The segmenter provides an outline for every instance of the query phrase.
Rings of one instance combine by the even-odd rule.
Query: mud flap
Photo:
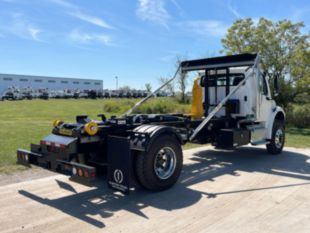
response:
[[[109,187],[120,191],[128,194],[132,184],[131,180],[132,174],[132,154],[130,148],[130,142],[128,138],[122,137],[113,136],[109,136],[107,145],[108,145],[107,151],[108,169],[107,180]]]

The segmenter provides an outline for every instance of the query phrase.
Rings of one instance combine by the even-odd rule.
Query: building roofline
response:
[[[0,73],[0,76],[4,75],[11,76],[9,75],[13,76],[26,77],[31,78],[29,77],[38,78],[45,78],[49,79],[47,78],[56,79],[61,79],[78,80],[84,80],[95,81],[99,81],[103,82],[103,80],[97,79],[80,78],[64,77],[45,76],[36,75],[20,74],[12,74],[4,73]]]

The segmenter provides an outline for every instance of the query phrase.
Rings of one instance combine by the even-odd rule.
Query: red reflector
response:
[[[87,177],[89,177],[89,174],[87,170],[84,171],[84,176]]]
[[[90,175],[91,177],[95,177],[96,175],[94,171],[90,173],[92,174]]]
[[[83,171],[80,167],[80,169],[78,169],[78,172],[79,176],[83,176]]]

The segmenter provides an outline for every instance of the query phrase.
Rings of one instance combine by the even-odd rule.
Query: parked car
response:
[[[47,89],[39,89],[39,98],[41,99],[48,100],[49,98],[49,90]]]
[[[119,97],[119,94],[117,90],[112,90],[111,93],[110,97],[112,98],[116,98]]]
[[[96,99],[97,98],[97,94],[95,90],[88,90],[87,94],[88,92],[88,98],[92,99]]]
[[[8,88],[4,93],[2,96],[2,100],[21,100],[23,99],[23,95],[20,92],[20,90],[13,87],[14,88]]]
[[[103,98],[110,98],[111,96],[110,91],[108,90],[104,90],[103,93]]]

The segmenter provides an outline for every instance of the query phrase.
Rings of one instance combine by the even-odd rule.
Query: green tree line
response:
[[[225,37],[221,40],[223,47],[222,52],[228,54],[251,53],[259,53],[262,60],[262,67],[271,80],[278,76],[281,89],[279,96],[275,97],[278,103],[286,109],[292,103],[309,103],[310,91],[310,64],[309,33],[301,33],[304,26],[303,22],[294,23],[288,20],[283,20],[275,22],[262,18],[256,23],[250,18],[239,19],[229,28]]]
[[[297,127],[310,127],[310,41],[310,36],[309,32],[305,32],[304,22],[299,22],[295,23],[288,20],[283,20],[274,22],[264,18],[260,18],[259,22],[255,22],[250,18],[236,20],[228,30],[226,36],[221,40],[223,47],[222,52],[227,54],[254,53],[259,53],[262,60],[262,67],[265,73],[269,75],[271,85],[274,78],[278,77],[280,89],[280,94],[274,97],[279,105],[285,108],[287,116],[287,123]]]

